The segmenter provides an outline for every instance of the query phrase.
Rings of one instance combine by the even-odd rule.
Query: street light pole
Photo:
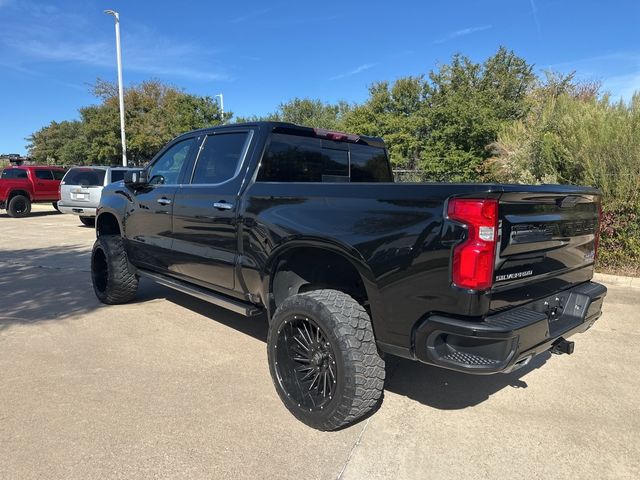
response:
[[[214,96],[214,98],[220,97],[220,103],[221,115],[222,123],[224,123],[224,107],[223,94],[221,93],[219,94]]]
[[[117,58],[118,82],[119,100],[121,135],[122,149],[122,165],[126,167],[127,165],[126,148],[125,127],[124,104],[122,72],[121,50],[119,20],[119,13],[113,10],[104,10],[106,14],[112,15],[115,19],[116,48]]]

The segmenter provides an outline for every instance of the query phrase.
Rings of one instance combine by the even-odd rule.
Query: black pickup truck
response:
[[[548,185],[394,183],[383,140],[272,121],[221,126],[187,133],[170,142],[143,170],[129,172],[124,181],[105,187],[98,212],[91,268],[95,293],[103,303],[116,304],[133,300],[141,276],[249,317],[265,311],[269,322],[267,345],[269,366],[275,387],[284,404],[297,418],[316,429],[333,430],[358,420],[378,405],[385,381],[385,355],[395,355],[462,372],[484,374],[514,371],[540,352],[572,353],[570,335],[587,330],[599,318],[606,287],[591,282],[598,245],[600,194],[594,188]]]

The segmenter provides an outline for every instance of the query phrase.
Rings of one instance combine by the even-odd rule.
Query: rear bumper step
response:
[[[573,288],[514,309],[491,316],[479,322],[461,320],[440,315],[431,315],[421,322],[415,331],[413,348],[417,358],[426,363],[468,373],[487,374],[512,371],[527,364],[532,357],[549,349],[554,353],[573,353],[573,343],[566,340],[571,335],[585,331],[600,317],[602,302],[607,292],[605,286],[592,282],[587,282]]]

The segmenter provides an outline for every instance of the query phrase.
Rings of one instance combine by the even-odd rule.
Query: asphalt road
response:
[[[266,362],[266,326],[264,318],[247,319],[151,283],[142,283],[138,300],[133,304],[107,307],[98,303],[92,292],[88,270],[93,230],[82,226],[75,217],[56,214],[49,206],[36,207],[34,217],[17,220],[0,214],[0,479],[208,478],[375,479],[616,478],[640,478],[640,328],[638,320],[640,290],[611,286],[604,317],[589,331],[576,337],[576,352],[570,356],[541,355],[526,368],[509,375],[472,377],[397,359],[390,361],[383,407],[370,418],[334,434],[314,431],[295,420],[280,402],[271,383]]]

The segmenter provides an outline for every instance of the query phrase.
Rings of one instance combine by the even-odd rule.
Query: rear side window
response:
[[[62,180],[65,174],[65,171],[59,170],[52,170],[52,173],[55,180]]]
[[[125,170],[112,170],[111,173],[111,181],[112,183],[120,181],[124,179]]]
[[[385,150],[381,148],[317,138],[275,133],[263,158],[257,180],[271,182],[382,182],[391,181],[391,175],[389,169]]]
[[[314,138],[276,133],[272,135],[270,145],[263,158],[257,180],[271,182],[323,182],[348,181],[349,170],[347,144]]]
[[[392,175],[389,166],[386,153],[384,149],[365,145],[350,144],[350,173],[352,182],[392,182]]]
[[[204,144],[199,154],[193,175],[191,184],[218,184],[227,181],[235,176],[240,166],[241,157],[247,143],[248,135],[245,131],[236,133],[230,133],[210,135],[206,137]]]
[[[35,174],[36,178],[43,180],[52,180],[54,179],[51,171],[49,170],[35,170]]]
[[[4,170],[3,170],[1,178],[6,179],[24,179],[28,178],[27,172],[26,170],[18,169],[6,169]]]
[[[70,169],[64,177],[63,182],[66,185],[77,185],[87,187],[102,186],[103,184],[106,171],[103,169],[95,169],[83,167]]]

